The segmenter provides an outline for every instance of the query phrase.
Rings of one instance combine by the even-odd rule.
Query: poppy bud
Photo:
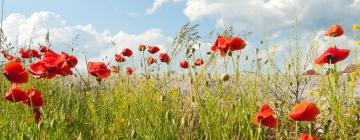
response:
[[[146,46],[142,44],[141,44],[138,49],[140,50],[138,51],[145,51],[146,50]]]
[[[222,81],[228,81],[230,78],[229,74],[225,73],[222,75]]]
[[[228,56],[232,56],[232,51],[230,49],[228,52]]]

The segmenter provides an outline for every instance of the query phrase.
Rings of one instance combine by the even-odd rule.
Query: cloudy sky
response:
[[[84,52],[91,59],[103,59],[107,56],[113,56],[114,52],[126,47],[135,48],[141,43],[160,46],[164,51],[168,50],[172,39],[176,34],[179,28],[188,21],[200,24],[200,33],[205,36],[211,31],[221,31],[225,25],[233,26],[237,35],[244,31],[254,33],[246,38],[249,44],[248,51],[255,48],[266,49],[260,47],[260,40],[269,40],[270,44],[280,46],[287,39],[296,22],[300,32],[302,40],[308,40],[313,33],[321,33],[334,23],[338,23],[344,26],[346,33],[340,41],[344,48],[350,48],[352,36],[351,30],[353,23],[360,23],[360,0],[50,0],[5,0],[4,17],[4,30],[10,41],[16,42],[20,45],[28,44],[31,39],[34,43],[42,41],[46,32],[50,31],[55,50],[69,50],[73,47],[78,55]],[[111,46],[111,41],[116,41],[117,48]],[[310,42],[303,41],[305,47]],[[79,35],[75,41],[74,38]]]

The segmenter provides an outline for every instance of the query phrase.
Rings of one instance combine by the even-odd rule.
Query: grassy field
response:
[[[42,119],[41,123],[35,123],[32,108],[21,103],[12,103],[1,97],[0,102],[0,139],[7,139],[148,139],[299,139],[301,133],[311,134],[321,139],[360,139],[360,103],[357,80],[360,75],[359,70],[348,74],[340,74],[339,70],[343,70],[335,65],[329,68],[323,67],[316,67],[320,75],[304,75],[307,65],[311,65],[317,52],[309,50],[312,53],[302,53],[301,47],[294,39],[283,69],[270,52],[265,59],[259,59],[257,50],[253,51],[257,54],[249,59],[239,51],[225,58],[212,54],[203,57],[205,64],[200,67],[187,69],[181,72],[170,73],[171,68],[163,64],[160,72],[146,70],[151,66],[143,68],[148,72],[143,73],[139,72],[129,76],[125,75],[122,69],[119,75],[115,73],[98,83],[93,76],[86,74],[63,77],[57,77],[53,79],[37,79],[30,76],[28,82],[20,85],[24,90],[34,86],[41,92],[46,103],[41,107]],[[320,109],[320,114],[316,116],[316,121],[309,122],[303,121],[295,121],[288,116],[294,106],[303,100],[307,100],[315,104]],[[188,48],[176,49],[180,46],[193,46],[197,40],[192,27],[186,25],[180,31],[179,35],[175,40],[172,59],[180,52],[188,52]],[[254,119],[262,104],[268,104],[273,110],[275,118],[279,120],[275,128],[271,128],[254,123]],[[0,75],[0,91],[4,94],[10,87],[10,83],[5,76]],[[248,71],[241,68],[240,64],[245,61],[249,61],[253,68]],[[318,48],[316,40],[311,43],[310,47],[314,50]],[[193,61],[196,57],[184,57],[189,61]],[[228,30],[222,34],[234,36]],[[173,70],[179,69],[178,64],[174,64]],[[32,62],[25,62],[24,66],[28,66]],[[191,55],[198,55],[196,50]],[[215,69],[225,69],[220,71]]]

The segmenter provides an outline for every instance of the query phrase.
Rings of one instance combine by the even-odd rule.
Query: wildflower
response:
[[[159,51],[160,51],[159,47],[155,46],[149,46],[148,48],[148,52],[152,54],[154,54],[158,52]]]
[[[314,96],[314,92],[311,91],[307,94],[311,97]]]
[[[49,51],[51,50],[49,49],[44,45],[42,44],[39,44],[39,51],[43,53],[45,53]]]
[[[322,54],[317,58],[315,60],[315,64],[317,64],[321,65],[326,63],[330,64],[334,64],[345,59],[349,56],[350,52],[350,50],[346,49],[341,49],[334,47],[330,47]]]
[[[316,106],[315,104],[309,102],[304,100],[300,103],[296,105],[295,106],[292,110],[290,114],[289,115],[290,118],[294,120],[301,121],[315,121],[316,119],[316,114],[317,116],[320,112],[320,111]]]
[[[20,62],[20,58],[16,57],[12,55],[11,55],[5,51],[3,50],[1,50],[1,52],[5,58],[6,59],[10,61],[15,61]]]
[[[141,51],[145,51],[146,49],[146,45],[142,44],[140,45],[139,46],[138,50]]]
[[[259,110],[254,119],[253,118],[253,123],[257,125],[260,124],[271,128],[275,128],[278,122],[278,120],[274,117],[273,113],[274,115],[273,111],[268,104],[264,104]]]
[[[78,63],[78,62],[77,58],[73,55],[70,55],[64,52],[62,52],[61,54],[62,58],[66,61],[64,62],[65,64],[63,65],[67,65],[71,68],[74,68]]]
[[[156,63],[156,59],[152,57],[150,57],[147,59],[147,63],[150,65],[153,65],[151,64]]]
[[[126,48],[122,50],[121,54],[124,56],[131,57],[133,54],[132,50],[128,48]]]
[[[312,135],[308,134],[301,133],[300,136],[300,140],[318,140],[320,139],[314,136],[310,136]]]
[[[233,51],[240,50],[246,47],[246,42],[242,39],[238,37],[233,37],[230,41],[229,46],[230,44],[230,50]]]
[[[167,63],[168,65],[170,63],[171,59],[167,53],[160,53],[159,56],[160,61],[163,62]]]
[[[5,99],[11,102],[18,102],[27,100],[27,98],[28,98],[26,94],[18,85],[14,84],[13,84],[10,89],[6,92]]]
[[[118,74],[119,72],[118,66],[112,66],[111,69],[111,71]]]
[[[77,65],[78,61],[76,57],[72,55],[70,55],[64,52],[61,52],[61,55],[54,52],[50,50],[51,51],[47,51],[42,59],[35,63],[30,65],[28,68],[29,72],[36,78],[46,78],[50,79],[55,77],[57,75],[65,76],[70,75],[74,74],[73,73],[71,69],[75,67]]]
[[[127,73],[127,75],[132,75],[134,71],[135,70],[131,67],[126,67],[125,69]]]
[[[115,54],[115,60],[119,63],[125,62],[127,60],[120,54]]]
[[[44,103],[43,97],[41,93],[36,89],[34,88],[29,88],[27,92],[28,100],[24,101],[26,102],[24,103],[35,108],[37,107],[41,107]]]
[[[185,61],[181,61],[180,63],[180,67],[184,68],[185,69],[189,68],[189,63],[188,62],[184,60]]]
[[[196,66],[200,66],[205,63],[204,62],[202,59],[202,58],[199,58],[195,60],[194,65]]]
[[[25,68],[23,68],[22,64],[19,62],[13,61],[9,61],[5,66],[3,72],[2,72],[5,77],[12,83],[26,83],[28,80],[28,74]]]
[[[227,54],[229,50],[232,51],[240,50],[246,47],[246,42],[242,39],[238,37],[229,38],[229,37],[222,36],[218,36],[216,40],[211,49],[214,53],[215,52],[218,50],[220,51],[220,54],[223,58]]]
[[[360,28],[360,24],[354,24],[353,26],[353,30],[354,32],[358,32]]]
[[[321,96],[322,92],[320,88],[316,88],[315,91],[315,95],[320,96]]]
[[[26,59],[35,57],[36,58],[41,58],[41,57],[38,51],[33,49],[28,49],[26,50],[22,48],[20,50],[19,48],[19,53],[20,53],[22,58]]]
[[[88,65],[88,70],[89,74],[99,78],[106,78],[110,76],[111,72],[107,67],[105,63],[101,62],[89,62]]]
[[[340,27],[342,26],[338,24],[334,24],[325,32],[325,36],[334,37],[338,37],[343,35],[344,33],[344,31],[342,27]]]

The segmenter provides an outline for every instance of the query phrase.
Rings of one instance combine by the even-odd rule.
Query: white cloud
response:
[[[175,2],[173,3],[184,1],[182,0],[171,0],[173,1],[167,0],[155,0],[152,5],[152,6],[147,9],[145,13],[146,15],[150,15],[154,13],[154,12],[165,4],[169,2]]]
[[[262,51],[267,49],[256,43],[264,38],[270,46],[275,45],[279,48],[270,50],[273,52],[277,52],[277,56],[285,57],[288,47],[288,39],[293,38],[294,26],[297,25],[298,35],[300,35],[299,40],[300,45],[304,47],[303,51],[306,52],[309,48],[313,33],[316,32],[318,39],[319,48],[317,49],[318,54],[326,49],[329,45],[330,40],[324,37],[323,33],[331,24],[338,23],[344,26],[346,34],[340,38],[336,38],[336,44],[341,48],[353,49],[353,46],[351,28],[354,23],[359,22],[360,16],[360,0],[285,0],[187,0],[185,8],[183,12],[191,21],[202,20],[214,20],[217,28],[224,28],[224,25],[230,25],[234,27],[235,32],[248,31],[253,33],[247,43],[252,44]],[[253,48],[248,47],[244,50],[246,54],[255,55],[251,52],[255,52]],[[283,62],[286,59],[276,59],[279,64]],[[352,54],[351,57],[346,61],[351,61]]]
[[[139,34],[132,34],[121,31],[113,34],[106,30],[104,31],[97,31],[95,27],[91,24],[85,25],[69,25],[60,15],[46,11],[42,11],[40,12],[35,12],[30,16],[28,17],[22,14],[14,13],[5,18],[3,25],[5,34],[10,42],[15,43],[18,39],[18,45],[22,48],[25,44],[29,44],[31,39],[33,43],[32,47],[37,49],[37,42],[44,42],[44,38],[47,32],[50,31],[50,41],[51,39],[54,51],[65,51],[70,52],[74,48],[74,54],[80,59],[79,67],[84,69],[85,65],[83,53],[85,53],[90,60],[101,60],[108,57],[106,61],[113,61],[113,57],[115,53],[119,53],[121,49],[127,47],[131,49],[137,54],[137,48],[140,43],[143,43],[151,45],[158,45],[163,49],[167,49],[166,46],[169,46],[171,42],[171,38],[164,36],[160,29],[151,29]],[[112,41],[116,41],[117,47],[112,47]],[[79,34],[76,40],[72,39]]]
[[[183,12],[191,20],[196,20],[206,18],[211,18],[216,20],[218,24],[234,25],[238,30],[248,30],[256,32],[270,32],[284,29],[293,26],[297,19],[301,26],[304,26],[306,29],[313,30],[320,27],[327,26],[335,22],[340,22],[345,25],[349,25],[356,21],[360,18],[360,0],[326,0],[328,1],[320,0],[311,0],[313,1],[305,0],[187,0],[186,7]]]
[[[164,6],[162,5],[168,2],[168,0],[155,0],[151,7],[150,7],[147,9],[145,14],[149,15],[154,13],[159,7]]]

